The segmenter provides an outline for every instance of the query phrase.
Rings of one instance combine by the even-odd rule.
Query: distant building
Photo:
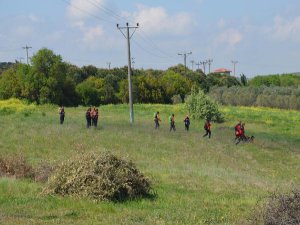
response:
[[[232,71],[228,69],[224,68],[221,68],[214,70],[212,73],[224,75],[229,75],[230,77],[230,74]]]

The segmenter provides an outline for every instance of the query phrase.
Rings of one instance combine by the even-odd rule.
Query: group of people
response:
[[[249,142],[253,142],[254,138],[254,136],[250,137],[245,134],[245,124],[240,121],[239,122],[235,127],[235,137],[236,145],[240,143],[242,141]],[[85,115],[86,119],[86,127],[88,128],[93,127],[97,127],[99,114],[99,110],[98,109],[94,107],[89,107],[91,108],[88,108]],[[202,136],[205,137],[211,138],[211,122],[208,118],[205,122],[204,127],[205,132],[207,132]],[[176,132],[175,121],[175,115],[173,114],[169,116],[170,132],[172,131]],[[154,115],[155,129],[159,129],[161,120],[159,111],[157,111]],[[63,106],[59,108],[60,125],[64,123],[65,115],[65,110]],[[185,130],[189,132],[190,123],[190,119],[188,115],[187,114],[183,121],[184,122]]]
[[[240,143],[242,141],[249,142],[253,142],[254,138],[254,136],[252,136],[250,137],[245,134],[245,123],[242,123],[240,120],[239,122],[235,127],[235,137],[236,145]]]
[[[92,126],[96,128],[98,123],[99,113],[99,112],[98,108],[93,107],[92,109],[91,107],[87,109],[86,113],[85,117],[86,115],[86,124],[87,128],[90,128]]]
[[[204,127],[204,128],[206,132],[207,133],[202,136],[204,137],[209,136],[207,137],[211,138],[211,124],[210,120],[206,120]],[[154,115],[154,117],[155,129],[159,129],[161,120],[159,111],[157,111]],[[169,116],[170,132],[172,131],[176,131],[175,122],[175,115],[173,114]],[[188,115],[187,114],[184,120],[183,120],[186,132],[187,131],[189,131],[190,121],[190,119]]]

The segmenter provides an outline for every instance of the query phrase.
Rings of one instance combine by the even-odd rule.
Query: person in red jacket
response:
[[[208,135],[209,138],[211,138],[211,125],[210,120],[207,119],[204,125],[204,128],[206,132],[207,133],[202,136],[205,137]]]
[[[239,138],[241,130],[242,123],[240,120],[239,122],[235,127],[235,137],[236,135],[235,140],[237,140]]]

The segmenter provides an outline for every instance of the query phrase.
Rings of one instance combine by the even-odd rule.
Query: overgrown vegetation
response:
[[[5,157],[0,157],[0,177],[6,176],[9,177],[14,177],[19,179],[23,178],[34,179],[35,173],[34,169],[33,168],[27,161],[24,157],[23,155],[19,154],[18,155]]]
[[[262,203],[260,203],[249,219],[249,224],[254,225],[296,225],[300,224],[300,189],[290,192],[292,193],[284,194],[274,193],[269,197]]]
[[[276,108],[300,110],[300,87],[266,87],[268,86],[254,87],[249,86],[247,87],[239,87],[235,86],[230,88],[224,87],[213,87],[208,95],[223,105],[244,106],[259,106]]]
[[[97,201],[103,200],[118,201],[123,201],[129,199],[133,199],[150,196],[151,190],[150,180],[141,173],[132,162],[128,162],[117,157],[109,153],[84,153],[76,156],[63,163],[60,167],[58,167],[53,175],[50,179],[48,184],[44,191],[45,194],[55,194],[65,196],[71,195],[70,196],[90,198]]]

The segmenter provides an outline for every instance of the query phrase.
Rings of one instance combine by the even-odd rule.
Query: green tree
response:
[[[193,89],[191,95],[188,96],[186,100],[185,105],[186,108],[189,112],[192,117],[198,119],[208,119],[214,121],[221,122],[223,121],[223,117],[220,111],[219,112],[218,104],[212,100],[201,90],[197,91],[196,89]]]

